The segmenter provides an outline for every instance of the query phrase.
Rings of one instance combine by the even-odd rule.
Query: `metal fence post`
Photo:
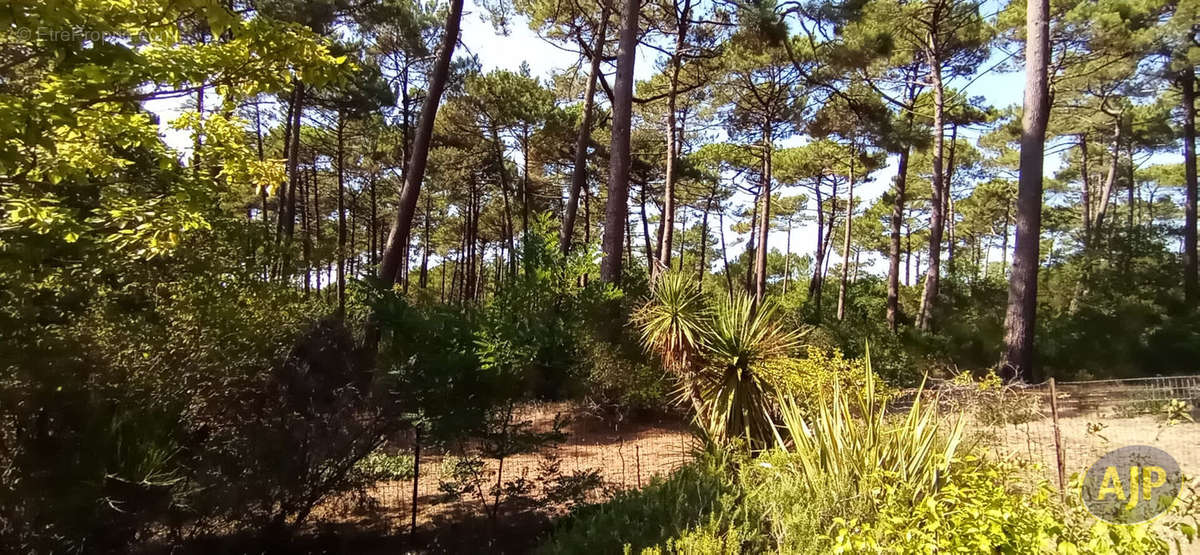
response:
[[[1057,462],[1057,472],[1060,489],[1060,495],[1065,498],[1067,486],[1065,476],[1066,467],[1064,450],[1062,445],[1058,414],[1058,408],[1055,379],[1052,376],[1049,380],[1050,402]]]

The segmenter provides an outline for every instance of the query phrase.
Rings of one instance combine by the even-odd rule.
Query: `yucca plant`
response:
[[[634,313],[634,321],[641,331],[641,340],[645,349],[658,355],[665,369],[680,378],[682,395],[690,400],[695,408],[700,408],[700,386],[696,373],[699,366],[698,352],[708,319],[708,311],[698,285],[690,275],[679,272],[665,272],[655,280],[651,290],[651,298]]]
[[[635,313],[634,320],[640,329],[642,342],[646,349],[659,355],[665,368],[679,377],[681,397],[690,400],[696,412],[696,418],[706,438],[721,444],[738,437],[753,449],[766,448],[780,441],[773,418],[775,395],[773,387],[754,371],[762,362],[787,355],[796,347],[800,334],[786,329],[775,319],[778,304],[769,298],[756,305],[748,295],[721,296],[713,309],[709,309],[695,281],[687,274],[672,272],[659,276],[653,286],[650,300]]]
[[[774,390],[755,370],[758,365],[770,359],[785,356],[797,345],[801,334],[784,328],[773,318],[778,307],[774,300],[766,298],[756,306],[747,294],[720,298],[704,333],[703,348],[707,363],[704,375],[707,386],[701,397],[702,405],[698,413],[701,422],[710,436],[718,440],[726,440],[736,437],[743,438],[752,449],[764,448],[781,441],[773,418]]]
[[[902,417],[890,417],[887,412],[887,400],[878,394],[868,348],[866,356],[867,378],[862,392],[850,392],[837,385],[830,399],[820,399],[813,419],[806,419],[796,399],[784,395],[780,400],[781,419],[790,441],[780,443],[781,448],[792,451],[802,467],[809,487],[820,488],[829,481],[858,484],[869,475],[880,473],[913,486],[914,497],[935,490],[945,481],[947,471],[963,438],[964,422],[962,415],[946,430],[942,429],[936,400],[929,405],[921,401],[922,384],[913,404]]]

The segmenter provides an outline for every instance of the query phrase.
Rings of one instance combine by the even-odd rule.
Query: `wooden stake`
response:
[[[640,490],[642,486],[641,478],[640,455],[640,445],[635,444],[635,456],[636,462],[637,482],[637,486]]]
[[[1058,408],[1055,379],[1052,376],[1049,380],[1050,398],[1050,402],[1056,452],[1057,466],[1057,472],[1060,489],[1060,494],[1065,498],[1067,486],[1065,476],[1066,468],[1065,453],[1062,445],[1058,414]]]

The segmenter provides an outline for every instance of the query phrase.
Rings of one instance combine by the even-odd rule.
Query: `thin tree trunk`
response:
[[[593,41],[591,60],[588,80],[585,93],[584,107],[579,131],[577,135],[574,154],[572,179],[563,218],[560,234],[560,250],[565,253],[569,252],[573,235],[579,196],[587,181],[587,150],[590,139],[594,108],[594,98],[603,51],[609,13],[608,4],[603,2],[599,26]]]
[[[284,223],[285,243],[290,244],[294,236],[296,205],[296,192],[299,181],[299,171],[300,142],[304,97],[305,92],[303,83],[297,82],[295,86],[295,104],[293,112],[292,136],[290,140],[291,144],[287,165],[289,180],[287,202],[287,215]]]
[[[1007,276],[1008,266],[1008,254],[1011,214],[1007,205],[1005,209],[1004,219],[1002,229],[1002,238],[1001,245],[1002,249],[1001,256],[1001,277]]]
[[[706,262],[709,217],[715,193],[715,188],[713,194],[707,199],[702,219],[700,247],[698,267],[698,291],[703,292],[703,282],[704,278],[707,273]]]
[[[663,198],[662,225],[663,232],[658,250],[658,263],[649,270],[652,281],[660,270],[669,270],[675,218],[675,181],[677,170],[677,143],[682,137],[677,137],[676,105],[682,54],[686,39],[691,6],[691,0],[683,0],[682,9],[677,14],[677,28],[675,48],[670,60],[671,70],[667,100],[666,129],[666,163]]]
[[[1123,128],[1119,115],[1115,124],[1112,159],[1110,165],[1102,191],[1095,217],[1094,225],[1092,226],[1093,234],[1098,233],[1102,230],[1104,219],[1111,201],[1111,195],[1116,183],[1116,176],[1119,166],[1119,147],[1122,135]]]
[[[523,238],[528,237],[530,203],[529,198],[529,130],[527,124],[522,127],[521,147],[522,145],[522,188],[521,194],[522,206],[522,230]]]
[[[1090,174],[1088,148],[1086,133],[1079,133],[1081,182],[1082,183],[1081,192],[1081,201],[1083,233],[1083,245],[1086,252],[1090,245],[1092,224],[1091,219],[1091,197]]]
[[[953,179],[955,168],[955,158],[957,139],[958,123],[954,121],[951,125],[951,134],[946,169],[944,204],[945,205],[944,220],[947,233],[947,270],[950,276],[954,276],[955,271],[954,262],[956,248],[953,185]]]
[[[785,247],[785,260],[783,294],[786,295],[789,287],[791,271],[790,270],[790,245],[793,226],[793,215],[788,213]]]
[[[602,241],[601,280],[610,283],[618,283],[622,274],[622,258],[621,251],[626,217],[631,159],[630,148],[634,69],[639,21],[639,4],[634,0],[625,0],[620,31],[616,73],[611,104],[612,117],[608,197],[606,202],[604,235]]]
[[[341,113],[339,111],[336,130],[337,138],[336,163],[337,185],[338,233],[337,246],[337,272],[336,281],[337,313],[339,317],[344,315],[345,309],[346,247],[347,233],[345,211],[344,144],[344,121]]]
[[[303,237],[302,250],[304,269],[304,282],[303,289],[306,298],[309,294],[311,289],[312,269],[312,241],[308,197],[307,193],[308,189],[307,182],[309,180],[302,179],[300,183],[300,193],[303,201],[300,205],[301,211],[301,220]]]
[[[319,191],[319,187],[315,163],[311,170],[311,180],[313,184],[313,212],[315,216],[313,220],[314,226],[314,233],[316,241],[319,245],[322,238],[321,229],[321,221],[323,217],[321,210]],[[316,286],[319,291],[321,288],[321,278],[320,265],[318,265],[317,280]]]
[[[425,200],[425,207],[423,237],[422,260],[419,278],[419,286],[423,289],[427,288],[428,266],[430,247],[430,230],[432,210],[431,199],[431,195],[426,195]]]
[[[648,228],[648,220],[646,208],[646,186],[644,183],[640,188],[639,201],[642,226],[643,236],[648,267],[653,269],[655,264],[655,248],[651,241]]]
[[[905,260],[905,267],[904,284],[906,287],[911,286],[912,258],[912,251],[911,240],[912,232],[911,225],[906,225],[904,254]]]
[[[932,329],[933,313],[936,307],[940,286],[940,265],[943,229],[943,197],[946,193],[943,163],[944,141],[944,95],[940,62],[933,53],[938,49],[931,36],[928,59],[930,65],[933,84],[933,128],[931,205],[928,268],[918,315],[917,324],[920,329],[928,331]]]
[[[1026,36],[1026,79],[1018,187],[1016,242],[1005,322],[1005,353],[1002,366],[1008,379],[1033,379],[1034,335],[1036,315],[1042,194],[1044,144],[1050,108],[1048,83],[1049,41],[1048,22],[1049,0],[1031,0],[1027,7]]]
[[[499,176],[503,202],[503,209],[506,239],[509,251],[509,268],[511,276],[516,274],[516,262],[517,252],[515,248],[515,244],[512,212],[509,197],[509,189],[503,151],[497,129],[492,125],[491,134],[499,167]]]
[[[822,270],[824,265],[825,243],[826,230],[825,225],[825,214],[821,189],[822,176],[818,175],[814,187],[814,191],[816,202],[817,224],[817,230],[814,266],[808,289],[809,300],[814,303],[816,322],[821,320],[821,308]]]
[[[369,234],[370,238],[368,263],[373,266],[378,264],[378,251],[379,247],[378,242],[378,203],[376,183],[377,179],[376,175],[372,174],[369,181],[370,208],[369,217]]]
[[[1182,100],[1184,112],[1183,133],[1183,146],[1185,177],[1185,199],[1184,250],[1183,256],[1185,301],[1190,306],[1195,306],[1200,295],[1200,286],[1198,282],[1197,245],[1197,167],[1195,143],[1195,71],[1193,66],[1189,65],[1187,70],[1182,73],[1181,84]]]
[[[750,236],[747,244],[745,257],[746,259],[746,270],[744,278],[744,288],[747,293],[753,294],[754,290],[754,282],[753,282],[757,248],[757,239],[759,211],[758,208],[760,202],[761,192],[760,190],[754,199],[754,207],[751,211],[752,219],[750,229]]]
[[[265,161],[264,143],[262,131],[261,114],[261,108],[260,103],[256,98],[255,107],[255,124],[257,148],[258,157],[260,162]],[[266,187],[260,187],[261,216],[266,232],[270,231],[268,215],[268,193]]]
[[[407,165],[404,185],[398,202],[396,216],[385,247],[379,271],[381,281],[386,287],[394,284],[402,260],[406,259],[412,222],[427,162],[434,121],[448,77],[450,61],[457,42],[463,4],[463,0],[451,0],[442,43],[428,83],[428,89],[413,143],[412,156]]]
[[[841,275],[838,300],[837,319],[842,322],[845,317],[847,286],[849,274],[849,268],[852,224],[853,218],[853,197],[855,181],[854,163],[856,154],[852,148],[850,157],[847,208],[845,220],[843,243],[843,264]]]
[[[679,255],[678,267],[681,272],[685,262],[686,231],[687,227],[687,214],[685,210],[681,219],[681,233],[679,243]],[[668,265],[667,269],[669,269]]]
[[[767,253],[769,233],[772,170],[773,136],[771,125],[767,122],[763,129],[763,152],[762,189],[760,193],[761,213],[758,224],[758,243],[755,262],[755,304],[760,303],[765,295],[767,268]]]
[[[723,223],[723,219],[724,209],[718,209],[718,224],[720,227],[720,237],[722,258],[724,275],[727,283],[727,293],[732,299],[733,291],[733,282],[729,267],[725,237],[724,233],[725,227]]]
[[[899,270],[901,250],[901,233],[904,217],[907,171],[911,147],[905,145],[900,152],[898,172],[895,178],[891,219],[891,231],[889,255],[889,270],[888,275],[886,317],[889,329],[893,332],[897,331],[899,306]],[[909,284],[908,267],[906,263],[906,271],[905,284]],[[911,123],[912,116],[908,115],[908,122]]]

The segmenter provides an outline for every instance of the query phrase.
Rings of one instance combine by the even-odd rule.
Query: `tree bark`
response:
[[[503,148],[498,131],[493,124],[491,131],[491,135],[499,168],[499,179],[503,202],[504,227],[509,253],[508,259],[510,275],[516,275],[516,262],[517,252],[515,248],[515,234],[510,200],[506,166],[503,152]]]
[[[765,295],[767,268],[767,252],[770,222],[770,211],[772,168],[773,136],[771,126],[769,122],[763,127],[763,157],[762,182],[760,194],[761,211],[758,224],[758,243],[756,251],[755,268],[755,305],[761,302]]]
[[[428,284],[428,265],[430,250],[430,231],[432,207],[430,195],[425,195],[424,223],[423,236],[422,259],[419,277],[419,287],[424,290]]]
[[[341,113],[339,111],[336,130],[337,138],[337,145],[335,162],[337,178],[337,199],[338,221],[336,294],[338,306],[337,313],[339,318],[345,314],[345,270],[347,233],[346,226],[344,195],[345,188],[344,171],[344,121]]]
[[[789,213],[787,220],[787,226],[785,246],[784,277],[783,294],[786,295],[789,288],[790,278],[791,273],[790,268],[790,245],[793,226],[793,215]]]
[[[1095,234],[1102,232],[1103,223],[1106,213],[1111,201],[1111,197],[1116,181],[1116,176],[1119,166],[1119,153],[1123,127],[1121,123],[1121,117],[1118,115],[1115,125],[1112,159],[1101,194],[1095,216],[1095,220],[1092,226],[1092,233]]]
[[[958,123],[951,123],[950,144],[948,150],[945,172],[944,216],[943,220],[947,234],[947,272],[952,278],[955,274],[954,264],[956,247],[953,187],[953,179],[955,168],[955,158],[957,139]]]
[[[428,83],[428,89],[414,138],[411,156],[408,164],[404,183],[398,203],[396,215],[386,243],[379,270],[379,277],[384,286],[394,286],[401,262],[407,258],[407,249],[411,227],[427,163],[434,122],[444,88],[448,79],[450,62],[457,43],[463,4],[463,0],[451,0],[442,43]]]
[[[940,286],[940,264],[944,224],[943,215],[945,187],[943,161],[944,143],[944,95],[940,62],[935,54],[937,46],[931,37],[929,47],[928,62],[931,67],[934,106],[933,117],[932,172],[928,268],[918,315],[917,324],[920,329],[928,331],[932,329],[932,314],[936,307]]]
[[[843,243],[843,263],[840,280],[837,314],[837,319],[842,322],[845,317],[846,298],[849,273],[853,207],[853,197],[855,181],[854,164],[856,154],[852,148],[850,157],[847,208],[845,220]]]
[[[893,332],[897,331],[899,307],[898,303],[899,291],[899,270],[901,251],[901,239],[905,205],[907,171],[911,147],[905,144],[900,153],[898,171],[894,183],[894,194],[891,218],[891,231],[889,255],[889,270],[888,275],[886,317],[889,329]],[[906,123],[911,126],[912,116],[910,111]],[[910,95],[915,96],[915,94],[910,86]],[[906,276],[906,284],[909,282]]]
[[[1005,352],[1001,366],[1007,379],[1033,380],[1034,336],[1036,315],[1043,178],[1044,144],[1050,108],[1048,80],[1049,40],[1048,20],[1049,0],[1031,0],[1027,5],[1026,28],[1026,78],[1018,187],[1016,240],[1005,322]]]
[[[706,201],[701,223],[700,246],[697,277],[698,281],[698,291],[703,292],[703,281],[707,271],[706,265],[707,243],[709,227],[708,225],[709,217],[716,191],[714,189],[713,193]]]
[[[683,7],[677,14],[677,29],[675,47],[670,60],[671,72],[667,99],[666,130],[666,163],[663,198],[662,227],[663,231],[658,250],[658,262],[649,270],[652,281],[660,270],[669,270],[675,218],[675,175],[677,171],[677,143],[682,137],[677,137],[676,107],[681,65],[682,51],[685,46],[691,7],[691,0],[683,0]]]
[[[564,210],[560,239],[560,249],[564,254],[570,252],[580,193],[587,181],[587,151],[591,136],[591,129],[593,117],[596,86],[602,58],[609,11],[606,2],[601,12],[599,26],[593,41],[589,73],[584,100],[584,105],[580,127],[577,135],[574,154],[572,178],[566,206]]]
[[[650,239],[648,219],[646,208],[646,185],[643,183],[639,189],[639,203],[643,237],[647,262],[649,268],[654,268],[655,264],[655,248]]]
[[[1195,71],[1191,65],[1181,76],[1181,93],[1184,112],[1183,131],[1183,146],[1185,177],[1185,202],[1184,249],[1183,257],[1185,302],[1190,306],[1195,306],[1200,295],[1200,285],[1198,283],[1197,240],[1197,168],[1195,144]]]
[[[818,323],[821,318],[821,300],[822,280],[825,250],[825,215],[821,190],[821,176],[818,174],[814,187],[814,193],[816,201],[817,227],[816,244],[814,266],[808,289],[809,300],[813,302],[815,307],[815,318]]]
[[[724,233],[725,228],[723,222],[724,208],[718,208],[718,224],[720,227],[720,234],[721,250],[724,274],[727,285],[727,293],[732,299],[733,291],[733,283],[728,260],[726,243]]]
[[[1091,190],[1088,145],[1086,137],[1086,133],[1079,133],[1081,184],[1081,202],[1083,234],[1083,246],[1086,253],[1090,245],[1092,217],[1091,210]]]
[[[635,54],[637,44],[639,5],[636,0],[626,0],[623,9],[611,110],[612,118],[608,194],[605,213],[605,227],[602,242],[602,255],[600,273],[601,280],[610,283],[618,283],[622,274],[622,244],[624,237],[631,161],[630,144]]]

